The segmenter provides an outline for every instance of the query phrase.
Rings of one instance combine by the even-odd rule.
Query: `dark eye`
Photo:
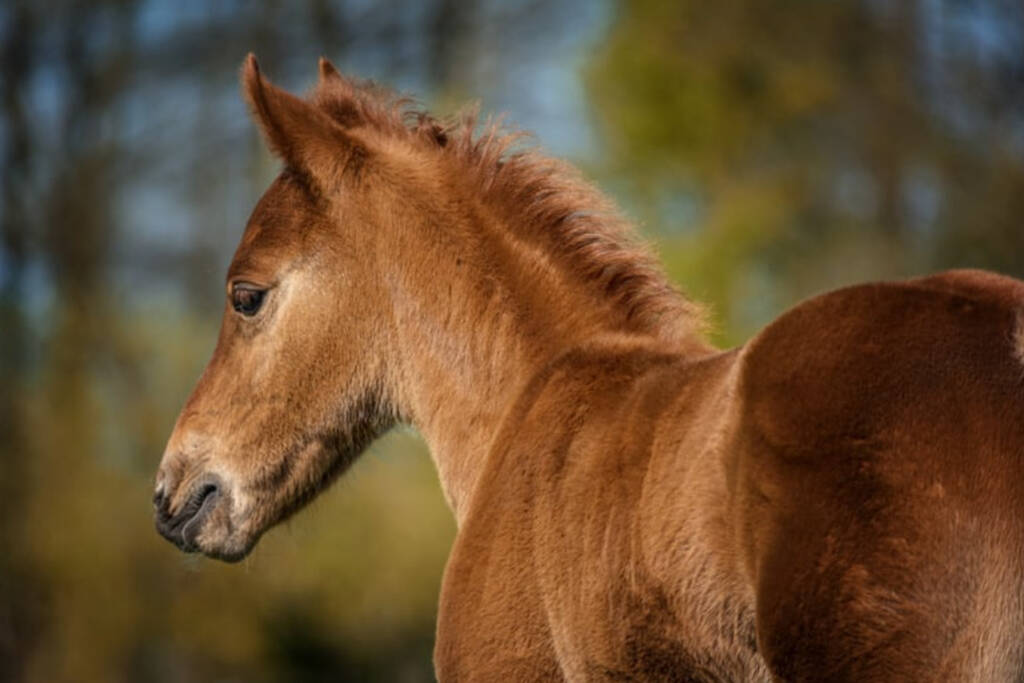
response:
[[[266,292],[251,285],[245,284],[237,284],[232,289],[232,305],[235,311],[247,316],[252,316],[256,314],[261,307]]]

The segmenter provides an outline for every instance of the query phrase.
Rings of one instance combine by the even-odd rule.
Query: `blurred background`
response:
[[[345,71],[411,91],[441,114],[472,99],[534,133],[546,149],[576,161],[635,217],[684,291],[712,305],[716,343],[735,345],[800,298],[853,281],[907,276],[953,266],[976,266],[1024,277],[1024,7],[1019,0],[648,0],[482,1],[438,0],[270,2],[3,0],[0,11],[0,681],[431,681],[430,656],[439,579],[454,530],[426,450],[413,431],[399,431],[378,442],[351,473],[285,527],[270,532],[245,563],[229,566],[182,555],[152,530],[151,480],[175,416],[213,348],[222,304],[224,272],[252,206],[279,167],[263,148],[238,95],[237,68],[251,49],[275,82],[300,92],[314,83],[317,57],[324,54]]]

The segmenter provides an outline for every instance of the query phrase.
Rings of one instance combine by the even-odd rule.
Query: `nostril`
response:
[[[186,549],[195,549],[199,533],[212,506],[216,504],[216,499],[220,489],[216,484],[210,483],[200,487],[190,500],[184,514],[185,520],[181,528],[181,536]]]
[[[215,483],[211,482],[202,485],[196,488],[175,516],[183,521],[188,521],[199,513],[206,502],[218,493],[220,487]]]
[[[214,483],[208,483],[201,487],[194,496],[197,503],[197,508],[201,507],[205,500],[219,491],[219,487]]]
[[[170,497],[162,487],[158,487],[153,499],[156,512],[156,526],[159,533],[183,550],[191,552],[195,550],[198,536],[210,512],[217,504],[217,499],[221,489],[217,480],[210,480],[193,488],[191,493],[172,515]]]

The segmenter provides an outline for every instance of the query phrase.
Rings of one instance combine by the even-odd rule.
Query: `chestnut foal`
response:
[[[801,303],[741,348],[718,352],[701,338],[700,308],[678,295],[610,203],[567,165],[522,149],[493,126],[476,135],[471,118],[445,125],[371,86],[346,79],[321,60],[319,85],[307,100],[270,85],[250,55],[243,68],[243,90],[269,145],[285,168],[257,204],[228,272],[224,320],[215,353],[176,423],[156,479],[157,529],[182,549],[232,561],[245,557],[262,533],[312,499],[380,433],[399,421],[414,424],[428,442],[459,529],[444,577],[434,660],[441,680],[918,681],[1023,681],[1024,666],[1024,283],[983,272],[954,272],[917,280],[852,287]]]

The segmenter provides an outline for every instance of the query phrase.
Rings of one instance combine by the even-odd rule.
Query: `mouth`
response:
[[[205,523],[221,498],[221,488],[216,481],[211,480],[197,486],[185,503],[176,513],[172,514],[170,510],[170,499],[162,488],[154,497],[156,528],[159,534],[184,552],[193,553],[199,551],[198,538]]]

